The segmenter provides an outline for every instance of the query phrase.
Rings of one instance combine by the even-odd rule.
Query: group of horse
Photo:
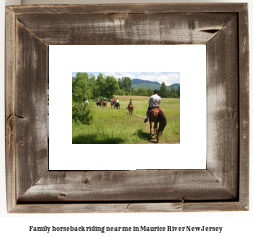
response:
[[[161,136],[164,129],[167,123],[167,118],[166,120],[165,114],[161,108],[154,108],[150,110],[148,115],[150,126],[150,136],[152,133],[152,121],[154,124],[153,128],[154,130],[154,134],[156,135],[157,143],[159,143],[159,137]],[[96,102],[98,108],[99,105],[100,106],[107,108],[107,102],[103,100],[100,102]],[[112,109],[112,107],[113,107],[117,109],[120,109],[120,103],[116,102],[115,103],[111,101],[110,104]],[[131,113],[131,115],[133,114],[134,106],[129,104],[127,108],[130,116]],[[159,124],[159,128],[157,128],[158,122]]]
[[[110,104],[112,109],[113,106],[115,110],[116,107],[116,109],[120,109],[120,103],[119,102],[115,102],[115,103],[111,101]],[[97,107],[99,106],[102,107],[100,106],[107,108],[107,102],[103,100],[101,102],[99,101],[96,102]]]

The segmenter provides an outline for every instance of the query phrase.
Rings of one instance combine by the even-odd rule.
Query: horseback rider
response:
[[[132,105],[132,100],[131,98],[127,108],[127,110],[129,106]]]
[[[116,102],[114,102],[114,106],[115,108],[115,104],[118,103],[119,103],[118,100],[118,98],[116,98]]]
[[[99,98],[97,98],[96,104],[100,103],[99,102]]]
[[[105,103],[106,100],[105,96],[103,100]]]
[[[114,105],[114,98],[112,98],[111,101]]]
[[[151,96],[149,100],[149,105],[148,109],[146,113],[146,119],[144,120],[145,124],[148,120],[148,115],[150,110],[154,108],[160,108],[159,105],[161,103],[161,99],[159,95],[158,97],[158,91],[156,88],[154,91],[154,95]]]

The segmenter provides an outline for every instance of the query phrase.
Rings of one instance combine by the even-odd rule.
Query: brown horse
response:
[[[114,102],[111,101],[110,104],[112,109],[112,106],[114,106]]]
[[[128,105],[128,110],[130,115],[131,112],[131,116],[132,115],[134,108],[134,106],[132,105]]]
[[[103,106],[107,108],[107,102],[103,100],[102,101],[102,108]]]
[[[167,120],[164,113],[162,109],[158,108],[153,108],[149,113],[150,130],[150,134],[151,136],[152,126],[152,122],[154,122],[154,132],[156,135],[157,143],[159,143],[159,136],[161,136],[164,129],[167,123]],[[157,123],[159,123],[159,129],[157,129]]]

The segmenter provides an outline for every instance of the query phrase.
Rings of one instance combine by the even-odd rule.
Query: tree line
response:
[[[180,98],[180,88],[179,86],[176,90],[174,86],[170,87],[172,88],[167,88],[164,82],[163,82],[160,88],[157,88],[159,92],[158,93],[160,97],[165,98]],[[152,96],[153,94],[153,90],[149,87],[147,90],[145,86],[143,86],[137,89],[135,88],[132,88],[130,92],[125,90],[124,88],[120,90],[115,94],[119,95],[127,95],[144,96]]]
[[[149,96],[153,95],[153,91],[150,87],[147,89],[143,86],[137,89],[133,88],[131,79],[128,77],[124,77],[117,79],[112,76],[107,76],[100,73],[97,77],[91,74],[78,72],[75,78],[72,79],[72,102],[83,102],[88,99],[93,99],[105,97],[109,99],[116,95],[124,95],[129,96],[127,95],[142,96]],[[176,90],[173,85],[171,88],[167,88],[164,81],[159,89],[158,87],[159,92],[158,94],[163,98],[180,98],[180,87]]]

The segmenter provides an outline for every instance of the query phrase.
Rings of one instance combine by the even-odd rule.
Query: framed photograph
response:
[[[50,127],[49,154],[49,170],[125,170],[148,169],[206,169],[206,45],[84,45],[50,45],[49,50],[49,86],[50,92],[49,123]],[[158,89],[159,109],[165,117],[160,117],[161,121],[157,122],[159,143],[157,143],[157,135],[153,127],[155,123],[146,121],[149,99],[154,97],[154,89]],[[130,115],[127,109],[131,99],[134,109]],[[193,93],[192,86],[194,81],[197,93]],[[194,158],[188,159],[188,154],[194,154]],[[93,72],[99,68],[101,72]],[[194,147],[198,142],[198,150]],[[87,161],[87,156],[93,159]],[[99,53],[103,57],[96,57]],[[169,152],[169,156],[163,156]],[[156,163],[152,162],[155,157]],[[123,164],[122,161],[129,161]],[[194,112],[194,116],[189,116]],[[64,145],[65,150],[61,150]],[[117,99],[119,104],[117,108]]]
[[[6,123],[6,157],[7,211],[14,213],[39,213],[130,212],[243,211],[249,210],[249,53],[248,30],[248,5],[243,3],[204,3],[199,4],[141,4],[16,6],[6,7],[6,97],[5,119]],[[100,162],[95,155],[104,149],[102,143],[73,143],[73,135],[67,136],[59,132],[73,131],[73,121],[78,124],[82,120],[75,115],[73,120],[73,72],[86,73],[97,80],[95,72],[104,73],[103,78],[107,84],[106,77],[115,77],[107,72],[125,73],[121,77],[127,77],[134,72],[139,77],[143,77],[138,72],[154,74],[160,72],[179,72],[180,63],[176,63],[173,69],[162,63],[173,61],[169,56],[171,46],[205,47],[205,57],[199,62],[194,58],[196,50],[186,56],[178,53],[181,63],[185,60],[187,65],[195,65],[194,73],[198,74],[204,67],[205,77],[199,80],[204,86],[196,92],[193,84],[184,88],[189,94],[180,91],[180,107],[186,97],[193,104],[180,109],[180,124],[191,116],[194,126],[184,124],[180,125],[180,135],[187,135],[186,139],[180,138],[179,143],[171,145],[165,131],[159,142],[164,142],[145,145],[148,132],[139,128],[139,136],[133,137],[136,143],[111,143],[115,146],[101,154],[105,156],[103,163],[108,167],[100,167]],[[125,61],[118,56],[116,61],[108,61],[106,50],[112,47],[109,52],[122,52],[126,49],[125,55],[136,47],[135,55],[129,56],[133,61],[126,66]],[[119,97],[122,91],[118,91],[118,100],[122,100],[124,108],[117,109],[101,108],[105,113],[124,113],[124,118],[131,118],[126,108],[124,98]],[[83,105],[96,97],[106,95],[98,95],[93,89],[92,94],[85,92],[86,98],[80,98],[79,93],[74,94],[75,103],[79,102]],[[135,60],[138,55],[148,55],[141,60],[149,59],[148,68],[140,66],[137,72]],[[133,155],[131,160],[126,155],[133,146],[140,151],[153,151],[146,154]],[[187,162],[181,162],[182,168],[172,167],[172,161],[182,157]],[[89,145],[75,155],[70,148]],[[82,166],[70,167],[78,157],[83,161]],[[190,167],[196,156],[200,157],[202,162],[197,162],[197,166]],[[172,121],[164,103],[167,125]],[[69,120],[54,133],[54,128],[65,119]],[[183,91],[183,75],[190,77],[190,73],[179,73]],[[83,67],[77,67],[79,55],[84,62]],[[177,146],[179,152],[171,153],[171,146]],[[54,158],[58,159],[54,166],[49,165]],[[153,52],[160,52],[160,57],[153,57]],[[118,160],[123,166],[113,167]],[[143,166],[135,166],[139,158]],[[64,90],[65,74],[68,87]],[[105,67],[98,62],[102,57]],[[56,55],[57,64],[51,64]],[[116,157],[116,161],[109,161],[110,157]],[[144,49],[142,54],[136,54],[140,49]],[[193,140],[198,132],[202,135]],[[89,161],[93,161],[93,165],[88,167]],[[68,160],[69,165],[61,167]],[[124,62],[117,67],[116,62]],[[184,167],[184,163],[189,163],[189,167]],[[56,47],[61,47],[57,54]],[[74,66],[68,68],[72,61]],[[183,145],[192,145],[187,148]],[[103,47],[101,52],[97,49]],[[65,97],[70,99],[65,102]]]

